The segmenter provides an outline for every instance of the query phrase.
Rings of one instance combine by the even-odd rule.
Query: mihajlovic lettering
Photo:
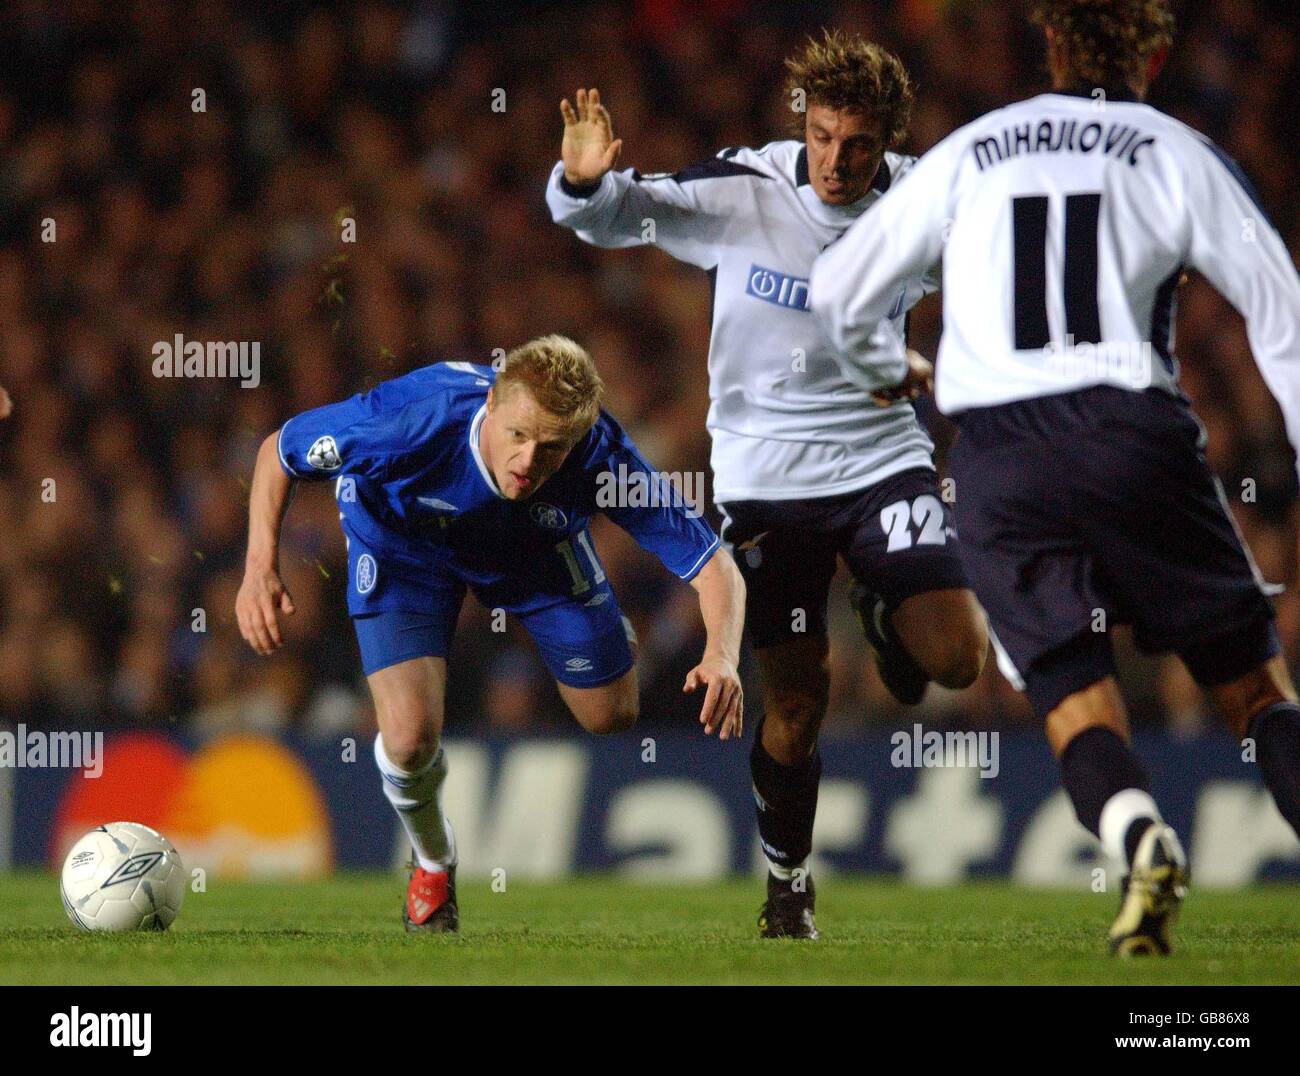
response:
[[[1082,122],[1076,118],[1043,119],[1036,124],[1029,122],[1003,128],[1001,135],[990,135],[973,142],[971,150],[980,171],[1025,154],[1049,152],[1098,153],[1123,161],[1134,167],[1140,163],[1140,151],[1156,142],[1155,137],[1130,124],[1114,122],[1106,124],[1096,121]]]

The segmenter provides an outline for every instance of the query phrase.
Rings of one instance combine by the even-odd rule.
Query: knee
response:
[[[1297,702],[1297,695],[1285,658],[1279,654],[1236,680],[1210,689],[1210,694],[1227,717],[1231,726],[1240,738],[1245,738],[1255,715],[1268,707],[1284,702]]]
[[[962,630],[951,635],[936,664],[936,668],[928,671],[934,681],[943,687],[956,690],[971,687],[981,674],[988,653],[988,638],[985,624],[977,621],[968,625]]]
[[[587,730],[597,735],[612,735],[626,731],[634,725],[639,716],[639,704],[637,699],[633,698],[613,704],[590,716],[586,724]]]
[[[904,600],[892,615],[893,626],[906,650],[929,678],[945,688],[961,689],[971,686],[979,677],[987,656],[989,640],[986,618],[970,590],[962,589],[920,593]]]
[[[438,748],[438,740],[431,730],[420,733],[383,733],[382,740],[384,753],[396,767],[409,771],[419,770],[433,758]]]
[[[799,684],[788,684],[775,687],[767,693],[764,721],[773,725],[772,731],[783,740],[804,753],[811,750],[826,712],[829,699],[829,675],[820,675],[818,671]]]
[[[793,729],[806,729],[818,725],[826,712],[829,696],[828,690],[813,689],[800,692],[796,691],[774,692],[772,698],[772,706],[767,712],[769,717]]]
[[[380,718],[381,736],[384,753],[395,766],[408,771],[418,770],[436,754],[440,743],[433,714],[422,708],[410,708],[400,711],[390,710]]]
[[[1244,740],[1249,735],[1252,722],[1257,714],[1276,704],[1291,701],[1284,693],[1276,689],[1270,684],[1262,684],[1244,694],[1229,697],[1220,703],[1220,707],[1230,731],[1240,740]]]

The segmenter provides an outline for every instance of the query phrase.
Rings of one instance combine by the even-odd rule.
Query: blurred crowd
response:
[[[542,332],[567,332],[591,349],[609,386],[608,406],[662,470],[707,472],[706,391],[710,291],[703,274],[652,250],[597,252],[549,222],[542,189],[560,145],[559,98],[598,85],[624,143],[621,166],[670,171],[731,146],[787,138],[792,117],[781,92],[782,60],[823,23],[858,31],[900,53],[919,88],[909,151],[920,152],[980,112],[1046,88],[1041,45],[1020,4],[927,0],[809,5],[718,0],[559,4],[415,2],[322,5],[14,0],[0,16],[0,374],[15,406],[0,432],[0,719],[27,723],[186,728],[201,734],[240,728],[334,734],[372,721],[343,599],[345,554],[329,486],[300,488],[285,527],[281,570],[297,605],[281,655],[260,660],[240,641],[232,610],[242,571],[247,485],[258,442],[286,418],[432,360],[480,361]],[[1263,0],[1209,0],[1181,5],[1175,54],[1150,100],[1213,137],[1241,163],[1294,253],[1300,253],[1300,171],[1290,105],[1300,90],[1298,21]],[[1291,458],[1274,404],[1255,371],[1240,318],[1201,280],[1183,286],[1176,338],[1186,388],[1209,431],[1209,453],[1265,578],[1289,585],[1277,608],[1289,656],[1300,654]],[[681,682],[703,645],[695,597],[613,526],[594,532],[607,572],[640,637],[644,721],[688,726],[699,701],[682,697]],[[563,729],[567,716],[527,637],[515,624],[501,634],[471,597],[452,654],[447,718],[451,731]],[[879,686],[838,579],[832,602],[832,731],[903,719]],[[1138,718],[1190,730],[1207,720],[1204,701],[1176,660],[1144,658],[1121,641],[1125,686]],[[188,340],[260,342],[260,384],[153,376],[154,344],[179,335]],[[1029,710],[990,664],[977,688],[956,696],[933,689],[917,720],[983,725],[1028,722]],[[933,354],[940,304],[930,298],[916,312],[914,344]],[[953,430],[925,409],[942,458]],[[745,659],[751,716],[760,709],[751,656]]]

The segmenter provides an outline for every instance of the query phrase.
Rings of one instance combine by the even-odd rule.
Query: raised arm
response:
[[[281,524],[292,493],[293,481],[279,463],[278,429],[264,440],[259,450],[252,480],[249,501],[249,537],[244,578],[236,599],[236,614],[242,636],[259,655],[268,656],[283,644],[277,617],[279,611],[292,616],[294,604],[278,573],[278,549]]]
[[[719,546],[691,582],[699,597],[701,613],[706,628],[706,647],[700,663],[687,674],[683,691],[692,692],[703,686],[707,689],[699,718],[707,735],[720,727],[719,740],[743,735],[743,691],[738,672],[739,654],[744,618],[745,586],[739,571],[727,551]]]
[[[586,242],[609,249],[655,244],[677,259],[708,269],[717,264],[716,246],[726,222],[722,216],[708,211],[700,201],[698,181],[750,174],[755,171],[719,157],[693,169],[670,175],[642,176],[630,169],[620,172],[611,171],[621,152],[622,140],[613,137],[611,116],[594,89],[577,91],[574,106],[564,99],[560,106],[564,124],[560,161],[553,167],[546,191],[547,205],[555,222],[571,229]]]

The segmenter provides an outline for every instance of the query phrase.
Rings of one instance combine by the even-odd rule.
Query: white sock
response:
[[[442,813],[441,792],[447,773],[445,754],[441,746],[432,760],[417,772],[406,771],[395,765],[387,755],[382,744],[382,735],[377,735],[374,747],[375,759],[383,779],[382,784],[385,795],[396,811],[410,842],[418,864],[425,870],[441,872],[457,864],[454,835],[451,826]]]
[[[785,867],[774,863],[769,860],[769,869],[772,875],[781,881],[788,882],[792,881],[796,871],[802,871],[805,878],[807,875],[807,860],[803,861],[793,867]]]
[[[1159,824],[1162,819],[1154,800],[1147,792],[1136,788],[1128,788],[1114,794],[1107,800],[1100,815],[1099,830],[1102,847],[1107,854],[1123,862],[1128,862],[1125,841],[1130,825],[1142,818],[1148,818]]]

